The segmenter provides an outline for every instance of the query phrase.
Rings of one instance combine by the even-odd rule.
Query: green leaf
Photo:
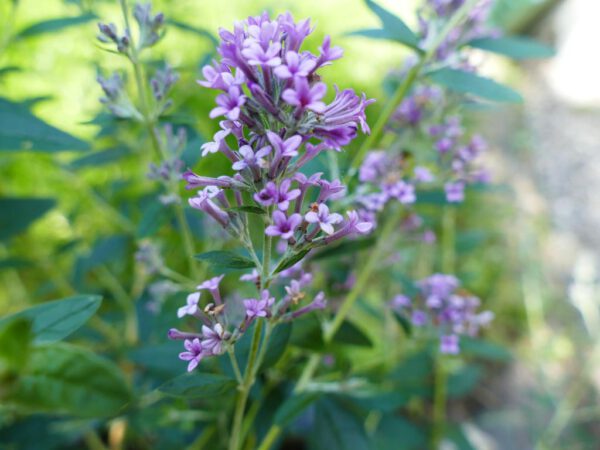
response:
[[[267,349],[262,363],[261,368],[265,369],[276,364],[285,351],[292,332],[292,323],[283,323],[276,326],[271,334]]]
[[[163,224],[167,222],[170,216],[167,208],[157,200],[149,203],[143,210],[142,217],[138,225],[136,233],[138,238],[142,238],[150,236],[157,232]]]
[[[32,339],[31,322],[25,318],[16,318],[10,321],[0,323],[0,379],[2,378],[2,374],[8,372],[12,371],[16,372],[25,366],[29,356],[29,350]]]
[[[333,340],[339,343],[357,346],[366,347],[372,347],[373,345],[372,341],[366,334],[350,321],[346,320],[342,324],[334,336]]]
[[[119,148],[113,148],[95,152],[76,159],[70,162],[68,166],[71,170],[75,170],[83,168],[93,167],[94,168],[118,161],[131,154],[130,149],[123,147]]]
[[[490,101],[516,103],[522,102],[522,96],[507,86],[498,83],[493,80],[476,75],[476,74],[455,69],[444,68],[431,73],[429,76],[435,82],[444,86],[453,91],[464,94],[470,94]]]
[[[444,190],[440,189],[430,189],[426,190],[418,190],[416,196],[416,204],[442,205],[448,204]]]
[[[4,150],[11,151],[28,150],[40,152],[53,152],[67,150],[74,150],[81,151],[89,149],[89,145],[85,142],[62,131],[44,122],[32,114],[25,106],[0,98],[0,151]]]
[[[470,356],[481,357],[479,358],[503,362],[510,361],[513,357],[511,352],[503,346],[481,339],[472,338],[464,335],[460,340],[461,353]]]
[[[304,249],[298,252],[288,256],[281,260],[281,261],[275,269],[274,274],[276,274],[293,266],[305,257],[309,253],[311,249]]]
[[[0,79],[6,75],[12,73],[21,72],[22,70],[20,67],[16,66],[6,66],[1,68],[0,69]]]
[[[96,15],[90,13],[79,16],[59,18],[43,21],[30,26],[17,33],[16,38],[26,38],[30,37],[62,30],[66,28],[76,26],[97,19]]]
[[[380,421],[375,432],[374,439],[375,444],[374,447],[378,450],[399,450],[420,449],[427,448],[427,442],[426,435],[420,428],[408,421],[400,417],[391,415],[385,415]]]
[[[194,256],[197,260],[205,261],[212,266],[218,268],[241,269],[255,268],[255,263],[250,259],[230,251],[209,251],[211,252],[202,253]]]
[[[332,398],[323,397],[317,402],[315,415],[318,419],[310,435],[311,441],[311,449],[318,450],[366,450],[371,448],[361,418]]]
[[[349,241],[345,241],[338,245],[331,247],[327,247],[323,250],[318,252],[315,256],[312,257],[312,260],[320,260],[349,254],[353,255],[359,251],[372,248],[376,238],[370,237],[364,239],[360,239]]]
[[[266,211],[262,208],[255,206],[251,206],[247,205],[249,206],[240,206],[232,207],[226,210],[229,211],[239,213],[244,213],[260,215],[265,215]]]
[[[131,400],[131,394],[124,376],[116,365],[86,349],[62,343],[57,343],[34,348],[31,352],[26,370],[19,378],[7,400],[28,410],[38,412],[65,413],[80,417],[102,417],[114,415]]]
[[[467,364],[459,371],[450,375],[447,382],[447,391],[449,396],[452,397],[464,396],[473,390],[481,379],[483,375],[482,369],[479,365]]]
[[[4,259],[0,259],[0,270],[7,269],[19,269],[33,266],[34,265],[33,261],[20,258],[6,258]]]
[[[419,49],[419,39],[407,25],[401,19],[371,0],[366,0],[366,4],[372,12],[376,14],[382,23],[383,29],[380,33],[375,33],[371,30],[366,30],[368,34],[372,35],[367,37],[375,37],[379,39],[383,38],[384,34],[386,39],[390,39],[404,44],[414,49]]]
[[[496,38],[481,38],[475,39],[467,43],[469,46],[499,54],[515,59],[532,59],[549,58],[555,55],[554,49],[545,45],[528,38],[519,36],[508,36]]]
[[[315,351],[323,351],[324,342],[321,325],[318,319],[315,315],[311,314],[295,320],[291,335],[289,340],[290,344],[298,347]]]
[[[8,323],[15,319],[20,318],[26,319],[32,321],[32,331],[35,343],[50,342],[58,341],[65,338],[78,329],[96,312],[100,305],[101,301],[101,296],[85,295],[79,295],[73,297],[44,303],[38,306],[26,309],[10,316],[0,319],[0,325]]]
[[[234,379],[225,376],[214,374],[198,372],[191,372],[175,378],[162,385],[159,390],[164,393],[171,396],[189,398],[202,398],[218,396],[231,392],[235,392],[236,382]]]
[[[281,428],[285,428],[307,408],[315,401],[319,398],[320,394],[319,392],[310,392],[308,393],[301,393],[297,395],[294,395],[285,400],[277,410],[274,419],[274,424]]]
[[[49,198],[4,197],[6,198],[0,198],[0,241],[6,240],[25,231],[33,222],[40,218],[56,205],[56,200]]]
[[[409,403],[412,397],[409,393],[395,390],[389,391],[385,391],[371,392],[367,394],[362,392],[352,393],[352,401],[366,410],[371,411],[393,412]]]
[[[408,318],[404,315],[397,311],[393,311],[393,315],[401,327],[406,336],[408,337],[412,336],[412,324]]]
[[[204,37],[210,40],[212,44],[216,47],[218,44],[218,40],[213,34],[206,30],[174,19],[167,19],[167,24],[173,25],[175,27],[181,30],[193,33],[199,36]]]

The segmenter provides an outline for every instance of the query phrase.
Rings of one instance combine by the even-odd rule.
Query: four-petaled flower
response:
[[[316,223],[325,233],[329,235],[333,234],[334,230],[333,225],[341,222],[343,218],[340,214],[334,213],[329,214],[329,209],[326,204],[320,203],[322,204],[314,204],[309,212],[305,216],[305,220],[310,223]]]
[[[270,292],[266,289],[262,291],[260,300],[252,298],[243,300],[244,305],[246,310],[246,316],[251,320],[257,317],[268,317],[270,314],[270,309],[273,305],[275,301],[274,297],[271,297]]]
[[[238,86],[233,85],[228,89],[227,93],[219,94],[216,99],[218,106],[211,110],[209,117],[211,118],[215,118],[223,115],[229,119],[235,121],[240,117],[241,107],[246,103],[246,97]]]
[[[282,211],[276,210],[273,214],[273,225],[268,226],[265,231],[265,234],[272,236],[279,236],[283,239],[288,240],[293,237],[295,231],[302,222],[302,215],[295,213],[288,218]]]
[[[228,338],[228,334],[220,323],[217,323],[211,328],[205,325],[202,326],[202,332],[203,336],[202,345],[203,349],[210,355],[221,355],[224,351],[224,346],[223,342]]]
[[[300,55],[293,51],[288,51],[285,57],[286,63],[279,66],[274,69],[274,73],[281,79],[289,79],[297,76],[302,77],[307,77],[316,66],[316,61],[308,54]]]
[[[264,158],[271,152],[271,146],[266,146],[254,152],[250,145],[243,145],[238,151],[243,159],[235,162],[232,167],[235,171],[240,171],[248,167],[253,168],[263,168],[266,166],[266,162]]]
[[[316,113],[324,113],[326,106],[322,100],[326,92],[326,86],[324,83],[318,82],[310,86],[306,78],[300,78],[298,77],[294,79],[294,88],[290,88],[283,91],[282,96],[283,100],[289,104],[298,108],[298,111],[310,110]]]
[[[186,305],[178,309],[177,315],[180,319],[186,315],[194,315],[199,311],[198,304],[199,300],[201,296],[201,292],[195,292],[188,295],[186,301]]]
[[[206,355],[203,348],[202,343],[198,338],[191,340],[184,340],[184,346],[187,351],[179,354],[179,358],[185,361],[189,361],[187,371],[190,372],[194,370],[202,359]]]

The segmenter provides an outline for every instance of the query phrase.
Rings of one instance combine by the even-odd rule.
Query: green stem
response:
[[[266,289],[268,286],[269,276],[270,272],[269,271],[272,247],[272,237],[265,234],[263,241],[263,258],[261,280],[261,285],[262,289]]]
[[[437,50],[452,30],[465,20],[469,12],[479,0],[469,0],[460,8],[455,13],[448,21],[438,35],[429,48],[426,53],[422,55],[418,63],[411,68],[386,105],[372,129],[370,134],[363,142],[356,155],[343,182],[348,185],[357,172],[363,160],[367,153],[377,142],[386,124],[393,113],[397,106],[404,98],[421,72],[423,68],[435,54]]]
[[[267,434],[262,441],[257,450],[269,450],[276,440],[281,432],[281,428],[277,425],[273,425],[269,430]]]
[[[433,426],[431,444],[431,449],[434,450],[438,449],[442,441],[445,432],[446,414],[447,384],[447,373],[445,367],[445,362],[444,355],[437,351],[435,362],[434,383],[433,423]]]
[[[237,361],[233,347],[229,347],[227,351],[228,355],[229,355],[233,370],[237,380],[239,384],[243,384],[243,378]]]
[[[263,325],[263,320],[258,320],[254,330],[250,351],[247,364],[245,370],[243,381],[238,387],[239,391],[234,414],[233,426],[231,430],[229,446],[229,450],[239,450],[241,443],[241,435],[244,413],[250,390],[254,382],[255,373],[254,366],[256,363]]]
[[[451,205],[446,205],[443,212],[442,219],[442,272],[448,274],[454,273],[455,268],[455,258],[456,260],[455,249],[456,221],[456,208]]]

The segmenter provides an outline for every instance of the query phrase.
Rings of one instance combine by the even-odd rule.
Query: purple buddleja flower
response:
[[[221,176],[216,178],[200,176],[189,170],[188,170],[180,176],[187,182],[186,189],[191,189],[204,188],[210,186],[214,186],[225,189],[240,188],[244,187],[243,184],[228,176]]]
[[[459,342],[459,337],[456,335],[444,335],[440,337],[440,352],[444,354],[451,354],[455,355],[460,353]]]
[[[187,297],[185,306],[178,308],[177,315],[180,319],[186,315],[195,315],[199,310],[198,302],[201,296],[201,292],[196,292],[188,295]]]
[[[438,152],[442,154],[448,153],[453,147],[455,143],[454,143],[453,139],[452,139],[448,137],[443,137],[443,138],[439,140],[435,143],[435,147]]]
[[[367,100],[364,94],[360,97],[354,93],[352,89],[347,89],[340,91],[335,85],[336,95],[334,101],[322,110],[323,115],[321,119],[314,129],[315,133],[335,149],[339,150],[343,146],[348,144],[356,135],[357,130],[359,126],[363,133],[370,134],[370,130],[367,123],[365,112],[366,107],[376,101],[372,99]]]
[[[390,305],[393,309],[401,311],[403,309],[411,306],[411,302],[410,298],[405,295],[398,295],[394,297],[390,303]]]
[[[317,199],[317,203],[321,203],[326,201],[330,199],[337,199],[341,197],[345,193],[346,187],[338,180],[334,180],[331,182],[323,179],[318,181],[320,189],[319,195]]]
[[[324,113],[326,108],[325,104],[322,100],[326,92],[326,85],[320,82],[316,83],[312,86],[309,86],[307,79],[298,77],[294,79],[294,87],[284,90],[281,96],[285,102],[297,108],[296,116],[299,116],[303,111],[308,110],[318,113]]]
[[[192,340],[198,338],[198,339],[202,338],[202,334],[195,333],[183,332],[175,328],[171,328],[168,332],[168,338],[172,340]]]
[[[287,166],[287,165],[292,158],[298,155],[298,149],[302,142],[301,136],[295,135],[289,138],[284,141],[278,134],[268,131],[267,133],[267,137],[273,148],[274,154],[269,173],[271,178],[277,177]]]
[[[452,294],[459,286],[459,281],[455,276],[443,274],[435,274],[417,283],[419,287],[425,297],[432,295],[444,298]]]
[[[251,146],[247,145],[243,145],[238,151],[242,159],[233,163],[232,168],[237,171],[240,171],[246,168],[250,168],[252,170],[257,170],[266,167],[267,163],[265,157],[271,153],[271,146],[266,146],[254,152]]]
[[[321,172],[313,174],[308,178],[304,173],[299,172],[294,175],[293,180],[297,182],[299,187],[300,193],[296,201],[294,212],[299,213],[301,212],[305,194],[310,187],[317,187],[322,174]]]
[[[202,347],[207,354],[212,355],[221,355],[224,351],[224,342],[230,337],[228,332],[225,331],[223,327],[220,323],[216,323],[212,328],[205,325],[202,328],[203,339],[202,342]]]
[[[422,166],[416,166],[413,171],[414,177],[415,182],[428,183],[432,182],[436,179],[435,178],[431,171],[427,168]]]
[[[415,326],[420,327],[426,325],[427,321],[427,314],[423,311],[419,310],[415,310],[412,312],[411,319],[411,323]]]
[[[329,35],[326,35],[324,39],[323,44],[319,47],[320,55],[317,61],[316,67],[320,67],[330,65],[332,61],[339,59],[343,56],[343,50],[339,47],[331,47],[331,40]]]
[[[197,80],[198,84],[204,87],[226,91],[228,91],[231,86],[238,85],[242,85],[246,80],[243,72],[237,70],[234,76],[226,65],[222,64],[218,65],[215,62],[215,65],[207,65],[202,68],[202,72],[205,80]]]
[[[325,298],[325,294],[323,292],[319,292],[314,299],[310,304],[295,311],[291,314],[292,318],[296,318],[316,310],[321,310],[325,308],[327,304],[327,302]]]
[[[254,298],[243,300],[244,305],[246,309],[246,315],[249,320],[252,320],[259,317],[270,317],[271,313],[271,308],[275,302],[275,298],[270,295],[269,291],[265,289],[261,292],[261,296],[260,300]]]
[[[447,201],[451,203],[459,203],[463,201],[465,197],[464,190],[465,186],[464,182],[459,181],[455,182],[446,183],[444,187],[445,192]]]
[[[234,121],[239,119],[241,111],[241,107],[246,103],[246,96],[244,95],[239,87],[234,85],[228,89],[227,93],[219,94],[216,100],[218,106],[211,110],[209,117],[214,118],[220,116],[224,116]]]
[[[329,212],[329,208],[323,203],[319,204],[314,204],[309,212],[305,216],[305,220],[309,223],[317,224],[320,229],[327,234],[330,235],[334,233],[334,229],[333,225],[343,221],[343,217],[339,214]]]
[[[384,191],[389,198],[393,198],[397,199],[400,203],[405,204],[411,204],[416,201],[416,197],[415,193],[414,186],[402,180],[400,180],[390,185],[386,185]]]
[[[255,283],[259,282],[260,278],[260,274],[257,269],[253,269],[251,273],[242,275],[240,278],[240,281],[245,281]]]
[[[253,198],[258,203],[263,206],[269,206],[277,203],[279,196],[279,190],[274,182],[269,181],[262,190],[255,194]]]
[[[359,180],[364,183],[368,182],[372,183],[380,180],[383,175],[388,171],[390,162],[389,159],[384,151],[370,151],[366,156],[359,170]]]
[[[220,151],[228,154],[232,154],[231,150],[225,140],[225,138],[232,132],[228,129],[222,129],[215,133],[212,141],[204,143],[201,147],[203,157],[210,153],[215,153]]]
[[[185,361],[189,361],[187,369],[188,373],[189,372],[193,371],[198,365],[203,358],[207,355],[200,339],[196,338],[191,340],[184,340],[184,346],[187,351],[179,354],[179,358]]]
[[[282,211],[276,210],[273,214],[272,221],[273,219],[273,225],[268,226],[265,231],[265,234],[272,236],[277,236],[287,240],[291,239],[294,235],[295,230],[299,227],[302,222],[302,217],[300,214],[294,213],[288,218]]]
[[[208,214],[222,226],[227,229],[230,220],[228,214],[222,210],[219,206],[214,203],[211,199],[217,196],[217,194],[222,191],[214,186],[208,186],[203,190],[199,191],[197,196],[189,199],[188,201],[191,207],[202,211]]]
[[[284,179],[278,189],[277,202],[278,210],[285,211],[289,208],[290,202],[298,198],[301,193],[300,189],[290,189],[292,180],[288,179]]]
[[[316,61],[313,56],[308,53],[305,53],[301,55],[293,51],[288,51],[285,56],[285,63],[275,68],[274,71],[275,75],[279,78],[285,80],[296,77],[308,77],[311,72],[316,66]]]
[[[258,42],[251,42],[246,48],[242,50],[242,54],[247,60],[249,65],[254,66],[265,66],[276,67],[281,64],[281,59],[279,55],[281,50],[281,44],[277,43],[270,43],[267,48],[263,48]]]
[[[219,288],[219,284],[224,277],[224,275],[219,275],[221,276],[214,277],[210,279],[205,281],[196,287],[199,290],[208,290],[217,304],[220,305],[222,301]]]
[[[349,211],[347,214],[347,220],[345,221],[340,229],[331,235],[327,236],[323,241],[327,244],[333,242],[349,235],[364,234],[368,234],[373,228],[373,223],[362,221],[357,212],[355,211]]]

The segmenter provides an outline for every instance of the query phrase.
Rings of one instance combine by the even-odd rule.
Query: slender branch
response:
[[[243,378],[234,352],[233,347],[229,347],[227,351],[228,355],[229,355],[233,370],[235,375],[239,385],[243,383]]]

